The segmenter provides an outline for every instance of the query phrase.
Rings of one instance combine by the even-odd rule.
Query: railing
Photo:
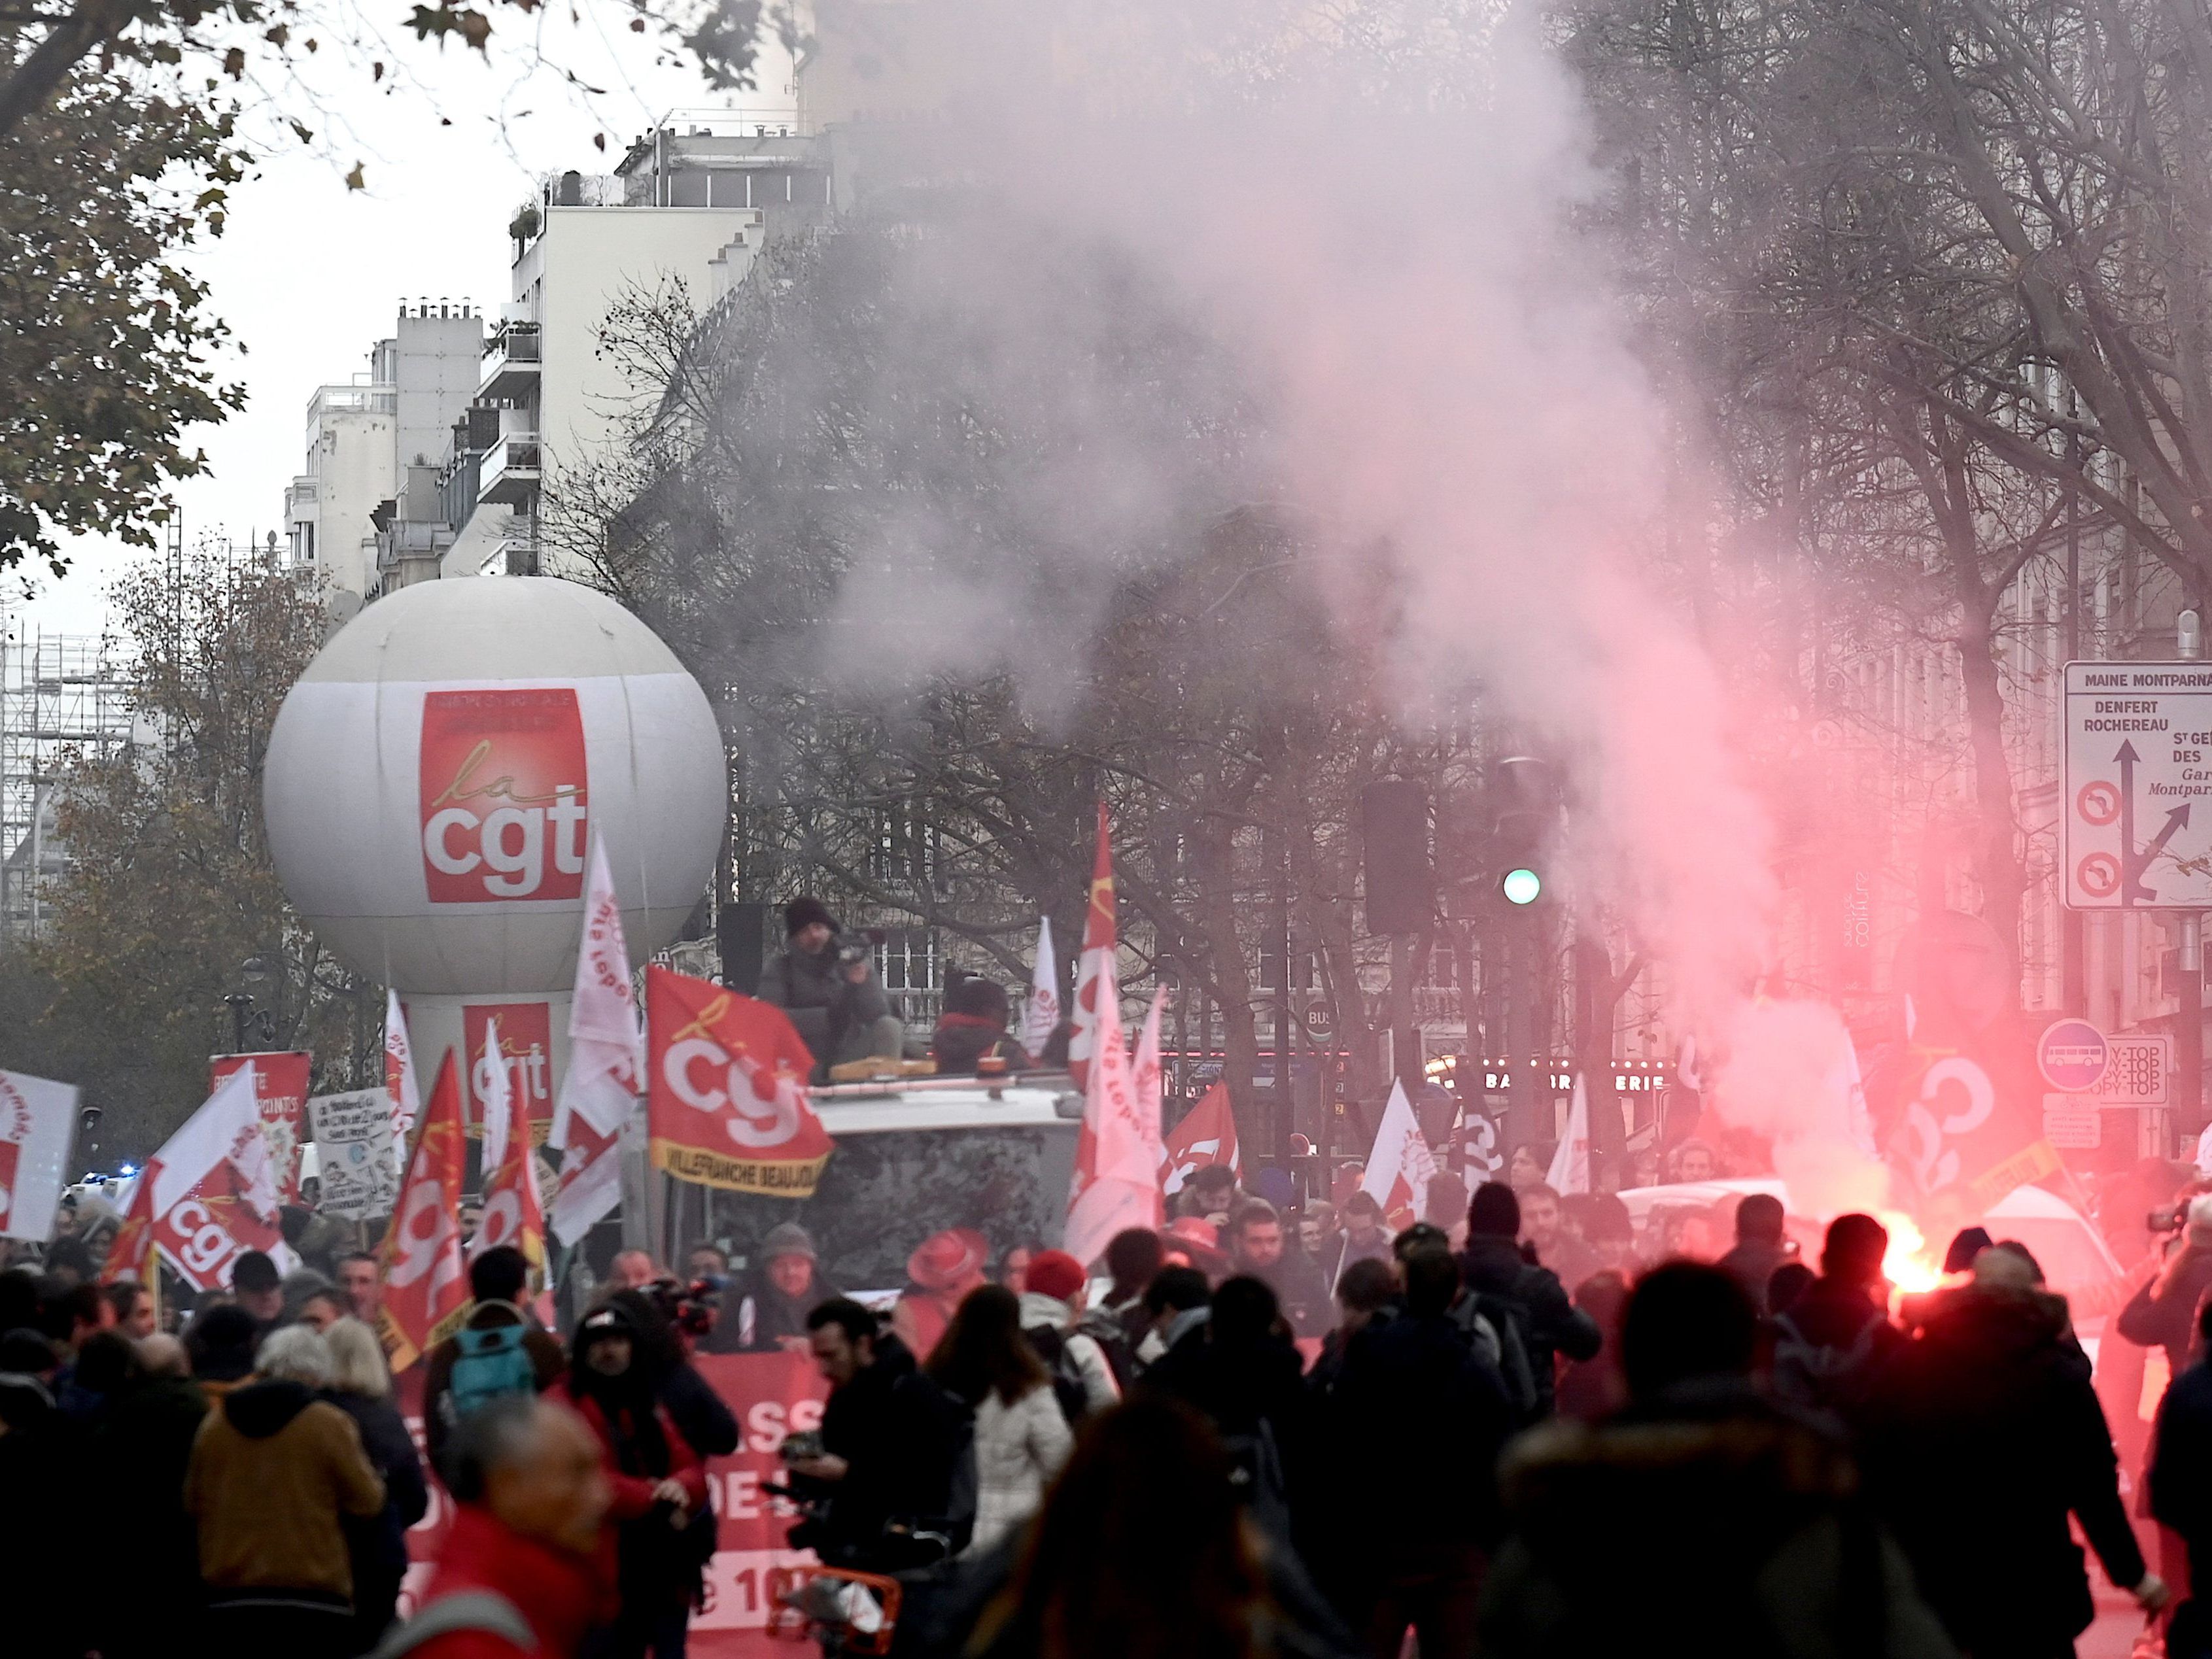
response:
[[[507,434],[484,455],[480,476],[486,482],[500,475],[538,471],[541,465],[539,440],[535,434]]]
[[[311,398],[308,411],[308,423],[312,427],[325,414],[345,412],[370,413],[397,413],[397,387],[392,386],[362,385],[327,385],[319,387]]]
[[[485,339],[482,355],[487,360],[497,356],[510,362],[536,364],[541,362],[540,325],[533,322],[503,322]]]

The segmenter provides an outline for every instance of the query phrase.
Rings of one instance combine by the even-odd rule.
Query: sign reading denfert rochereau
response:
[[[2063,857],[2066,903],[2075,908],[2212,908],[2212,662],[2078,662],[2067,664],[2064,702]]]

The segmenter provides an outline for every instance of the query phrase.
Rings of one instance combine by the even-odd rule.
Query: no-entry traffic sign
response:
[[[2063,856],[2067,903],[2075,908],[2212,908],[2212,662],[2075,662],[2065,666]]]

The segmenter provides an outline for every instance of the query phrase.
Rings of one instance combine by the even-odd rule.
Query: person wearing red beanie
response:
[[[1055,1249],[1041,1252],[1030,1261],[1020,1300],[1020,1317],[1024,1334],[1054,1378],[1081,1387],[1084,1414],[1094,1413],[1115,1404],[1121,1395],[1115,1370],[1098,1339],[1080,1328],[1088,1297],[1088,1276],[1081,1263],[1069,1253]],[[1059,1389],[1072,1411],[1073,1388]]]

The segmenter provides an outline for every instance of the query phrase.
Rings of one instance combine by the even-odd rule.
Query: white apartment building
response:
[[[483,319],[470,303],[425,301],[401,306],[392,337],[374,343],[367,372],[349,382],[317,387],[307,404],[305,465],[286,492],[287,560],[293,568],[321,569],[337,592],[364,601],[401,574],[383,533],[398,516],[405,494],[434,508],[434,469],[451,446],[453,429],[475,400]],[[408,492],[410,469],[420,469],[421,477]]]
[[[563,471],[578,474],[611,457],[635,416],[651,413],[664,388],[629,383],[618,362],[600,350],[600,332],[611,309],[627,299],[658,294],[679,283],[695,310],[702,313],[741,283],[767,239],[826,216],[832,200],[826,148],[797,133],[795,116],[725,112],[673,114],[634,143],[612,175],[566,173],[546,180],[513,220],[512,299],[485,342],[477,403],[498,409],[496,434],[479,450],[459,434],[441,480],[457,535],[441,561],[445,574],[539,569],[544,495]]]

